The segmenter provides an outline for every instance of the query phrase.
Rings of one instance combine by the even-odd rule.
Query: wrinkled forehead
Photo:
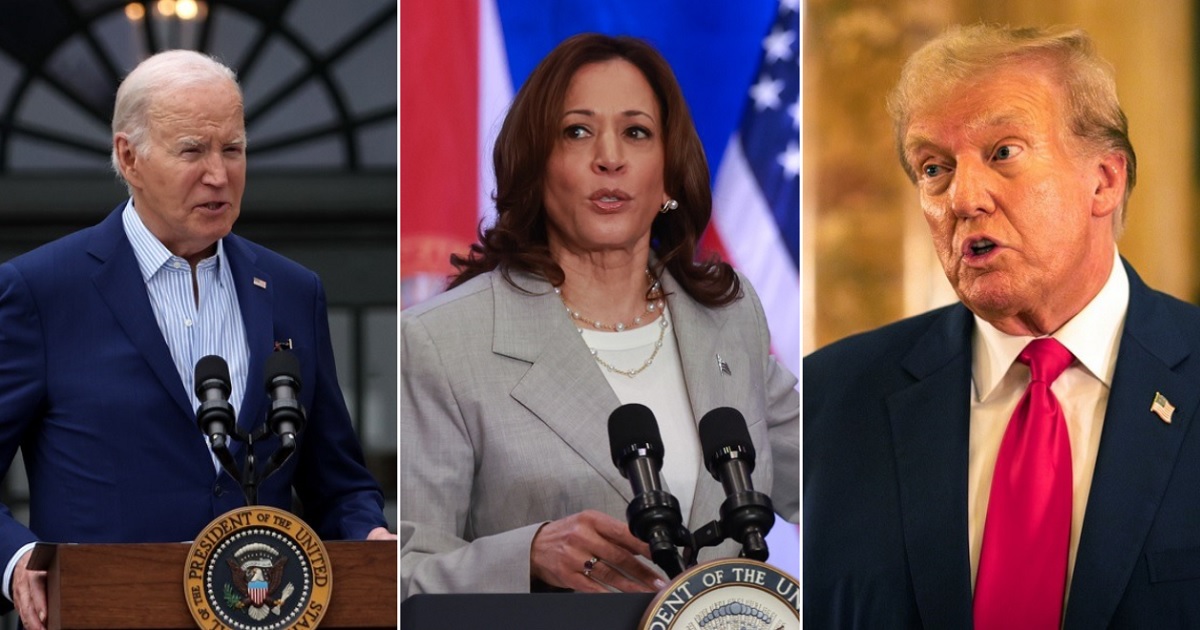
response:
[[[1035,64],[1022,63],[1004,65],[980,74],[953,80],[933,81],[921,95],[913,100],[902,136],[905,148],[947,128],[969,134],[1000,128],[1065,127],[1068,120],[1068,104],[1065,90],[1052,72]]]
[[[148,109],[148,123],[155,130],[172,135],[189,129],[220,128],[235,133],[244,133],[244,112],[241,96],[236,87],[227,82],[208,82],[165,87],[153,96]]]

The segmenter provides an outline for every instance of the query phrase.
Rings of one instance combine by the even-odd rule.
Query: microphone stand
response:
[[[258,491],[263,482],[282,467],[294,452],[296,447],[294,440],[280,446],[272,455],[264,469],[256,472],[256,457],[254,451],[254,444],[270,434],[270,428],[264,424],[254,431],[246,434],[236,427],[228,435],[235,440],[246,444],[246,454],[242,471],[239,472],[236,462],[225,444],[213,445],[213,449],[222,467],[240,485],[248,507],[258,505]]]

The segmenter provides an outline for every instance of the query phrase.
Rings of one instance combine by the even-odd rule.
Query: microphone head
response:
[[[728,407],[719,407],[709,412],[700,420],[698,429],[706,468],[711,474],[716,474],[715,470],[719,465],[735,459],[745,461],[750,471],[754,469],[755,451],[744,417],[738,410]]]
[[[660,432],[653,412],[646,406],[634,402],[619,407],[611,413],[608,422],[608,430],[613,463],[625,474],[624,465],[629,458],[641,455],[651,457],[655,463],[656,469],[661,467],[663,448]]]
[[[222,387],[224,393],[227,398],[231,390],[229,369],[225,360],[219,356],[213,355],[207,355],[198,360],[194,371],[195,377],[194,384],[196,396],[203,401],[203,391],[209,387],[218,386]],[[214,380],[218,383],[209,382]]]
[[[278,378],[285,377],[294,381],[293,388],[297,390],[301,389],[300,370],[300,364],[295,355],[290,350],[281,350],[271,353],[268,357],[265,364],[265,386],[269,392],[275,385],[274,381]]]

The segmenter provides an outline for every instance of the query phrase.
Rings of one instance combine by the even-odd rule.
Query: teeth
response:
[[[995,244],[991,241],[987,239],[981,239],[971,244],[971,249],[976,255],[986,253],[994,248]]]
[[[616,197],[612,196],[604,196],[606,197],[601,197],[600,201],[607,202],[615,202],[620,200]]]

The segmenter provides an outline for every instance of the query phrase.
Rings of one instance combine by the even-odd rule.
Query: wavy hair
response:
[[[513,269],[536,274],[558,287],[565,281],[564,272],[550,253],[543,195],[547,163],[558,138],[561,113],[568,86],[580,67],[621,58],[641,71],[653,90],[661,111],[664,150],[664,189],[680,205],[677,209],[656,216],[651,227],[651,247],[655,254],[652,271],[656,277],[668,270],[689,296],[707,307],[728,304],[742,296],[739,278],[730,265],[715,258],[696,262],[697,243],[711,217],[712,198],[706,157],[677,80],[663,57],[645,41],[630,37],[614,37],[598,34],[580,34],[563,41],[538,65],[517,94],[497,138],[493,155],[497,186],[494,198],[498,215],[494,227],[481,229],[467,256],[451,255],[451,262],[459,272],[450,281],[451,289],[475,276],[499,269],[506,281],[520,289],[510,275]]]

